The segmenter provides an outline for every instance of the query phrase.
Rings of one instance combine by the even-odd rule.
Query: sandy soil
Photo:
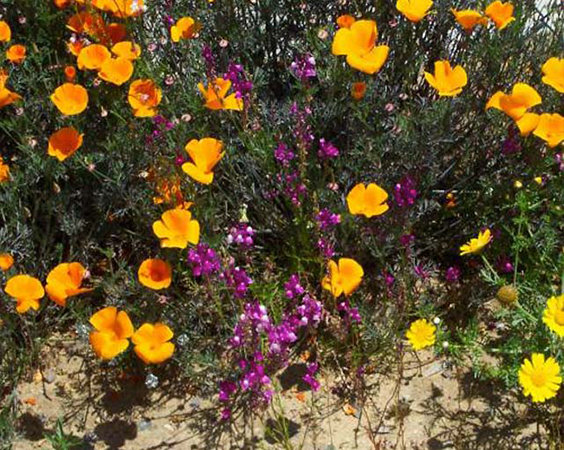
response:
[[[53,448],[43,436],[54,429],[57,418],[63,418],[65,432],[87,440],[79,449],[138,450],[161,449],[185,450],[236,449],[301,449],[305,450],[392,449],[434,450],[455,449],[529,450],[549,448],[524,403],[508,395],[499,396],[500,388],[475,379],[469,372],[454,370],[443,360],[434,358],[430,352],[420,352],[417,360],[412,353],[406,353],[399,367],[390,373],[368,375],[369,386],[364,403],[347,402],[340,393],[326,388],[338,385],[338,380],[321,378],[323,388],[315,394],[308,390],[299,381],[300,364],[291,367],[278,378],[285,389],[264,414],[237,418],[229,427],[218,422],[218,408],[213,400],[190,395],[189,389],[146,389],[143,379],[133,379],[124,375],[116,378],[116,369],[103,371],[85,346],[72,339],[66,339],[45,350],[44,368],[29,381],[19,386],[17,396],[21,412],[18,422],[19,437],[13,444],[14,450]]]

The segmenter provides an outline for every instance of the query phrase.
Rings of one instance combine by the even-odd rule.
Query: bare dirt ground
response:
[[[321,377],[322,389],[314,394],[291,372],[300,372],[300,364],[291,367],[278,378],[284,389],[271,408],[261,415],[238,417],[228,426],[218,420],[219,407],[213,400],[190,395],[188,389],[145,388],[144,379],[134,379],[124,376],[115,381],[115,368],[110,379],[84,345],[65,339],[45,350],[44,367],[18,388],[17,398],[20,408],[18,427],[19,436],[13,444],[13,450],[53,448],[44,437],[45,432],[53,431],[57,418],[64,419],[64,431],[86,440],[80,449],[134,450],[167,449],[175,450],[246,449],[301,449],[305,450],[394,449],[430,450],[453,449],[531,450],[549,448],[545,438],[521,399],[499,394],[504,390],[475,379],[470,372],[451,369],[444,360],[434,358],[430,352],[420,352],[417,359],[412,353],[406,353],[399,367],[390,373],[368,375],[369,386],[363,403],[346,402],[338,391],[329,389],[338,380]]]

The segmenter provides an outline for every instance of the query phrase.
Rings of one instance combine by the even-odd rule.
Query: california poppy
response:
[[[464,30],[468,32],[472,31],[475,26],[480,25],[487,25],[488,21],[488,18],[483,16],[480,12],[473,10],[468,9],[464,10],[457,10],[453,8],[451,11],[454,15],[457,22],[462,26]]]
[[[363,215],[369,218],[380,215],[386,212],[390,208],[386,202],[388,196],[387,192],[375,183],[371,183],[366,186],[362,183],[358,183],[349,193],[346,199],[349,211],[352,215]]]
[[[429,10],[433,5],[433,0],[397,0],[396,4],[396,8],[408,19],[413,22],[419,22],[428,14]]]
[[[132,336],[134,332],[133,326],[129,317],[125,311],[118,311],[114,305],[103,309],[92,315],[89,321],[95,330],[90,333],[90,341],[94,351],[98,357],[108,360],[113,358],[127,349],[129,345],[128,338]]]
[[[7,294],[16,299],[17,303],[16,309],[18,313],[24,313],[30,309],[38,310],[40,305],[39,300],[44,297],[45,293],[44,289],[40,281],[37,279],[28,275],[17,275],[10,278],[6,284],[4,290]]]
[[[3,159],[0,155],[0,183],[6,182],[10,180],[10,169],[8,165],[3,162]]]
[[[21,96],[13,92],[6,88],[6,83],[8,76],[6,72],[0,69],[0,108],[7,106],[16,101],[22,98]]]
[[[124,58],[132,61],[138,58],[141,54],[141,49],[139,45],[134,43],[130,41],[123,41],[116,44],[111,48],[111,52],[115,54],[116,56]]]
[[[351,93],[352,97],[356,100],[360,100],[364,97],[366,92],[367,86],[365,82],[354,82],[352,86]]]
[[[14,259],[10,254],[6,253],[0,253],[0,270],[5,271],[9,270],[12,266],[14,262]]]
[[[215,166],[223,157],[225,152],[222,151],[223,147],[223,143],[219,140],[212,138],[204,138],[200,140],[194,139],[187,143],[185,148],[193,161],[182,164],[182,170],[195,180],[204,184],[210,184],[213,180],[214,175],[213,170]]]
[[[174,344],[170,342],[174,335],[171,329],[166,325],[162,323],[157,323],[153,324],[145,323],[134,333],[131,340],[135,346],[134,350],[138,357],[146,364],[158,364],[163,362],[171,357],[175,348]]]
[[[161,247],[170,247],[183,249],[187,247],[188,243],[197,244],[199,241],[200,226],[196,220],[192,220],[192,213],[186,209],[176,208],[162,213],[161,220],[153,222],[153,230],[155,234],[161,241]]]
[[[194,38],[196,34],[200,31],[201,25],[192,18],[190,17],[182,17],[172,26],[170,30],[172,42],[178,42],[182,39],[190,39]]]
[[[564,117],[557,113],[551,114],[546,113],[541,115],[538,124],[533,133],[536,136],[544,140],[550,148],[556,147],[558,145],[564,140]]]
[[[21,64],[24,60],[26,56],[26,47],[22,45],[17,44],[10,46],[6,52],[6,58],[11,62],[15,64]]]
[[[109,50],[104,45],[98,44],[93,44],[82,48],[79,54],[77,61],[77,65],[79,69],[100,70],[103,64],[107,59],[111,58],[111,54]]]
[[[543,65],[541,70],[543,74],[542,82],[552,87],[561,93],[564,93],[564,59],[560,59],[555,57],[551,57]]]
[[[11,39],[11,30],[7,22],[0,20],[0,42],[9,42]]]
[[[65,307],[67,298],[73,296],[92,291],[94,289],[88,288],[82,288],[81,285],[86,273],[86,270],[83,265],[77,262],[63,263],[58,265],[48,274],[45,289],[50,299],[61,306]]]
[[[50,98],[62,114],[67,115],[76,115],[82,113],[86,108],[88,104],[88,93],[86,89],[79,84],[65,83],[57,88]]]
[[[332,260],[329,261],[329,274],[322,281],[322,287],[327,290],[331,291],[334,297],[338,297],[342,294],[348,296],[358,288],[364,274],[362,266],[352,259],[348,258],[340,258],[338,264]]]
[[[356,20],[353,16],[346,14],[338,17],[336,21],[339,28],[350,28],[356,21]]]
[[[206,89],[202,83],[198,83],[198,88],[203,96],[204,96],[206,109],[219,110],[223,109],[230,110],[242,110],[244,106],[243,100],[236,97],[236,94],[226,95],[231,86],[231,81],[221,78],[216,78],[213,82],[208,85]]]
[[[387,59],[389,51],[389,47],[385,45],[376,46],[378,35],[376,22],[371,20],[360,20],[355,22],[348,28],[340,28],[335,35],[332,45],[332,53],[335,55],[347,55],[346,61],[349,65],[356,69],[369,74],[373,74],[379,71]]]
[[[128,98],[129,103],[133,109],[133,112],[136,117],[152,117],[156,115],[157,111],[157,107],[160,103],[162,98],[162,91],[153,80],[147,79],[139,79],[132,82],[129,89]]]
[[[138,278],[141,284],[151,289],[158,290],[169,287],[172,279],[172,270],[170,264],[160,259],[146,259],[141,264],[138,271]]]
[[[520,119],[527,111],[529,109],[541,103],[542,99],[536,90],[527,84],[523,83],[517,83],[513,86],[511,94],[506,94],[501,91],[496,92],[490,99],[486,105],[486,109],[493,108],[501,110],[515,120]]]
[[[53,133],[49,139],[48,148],[48,155],[55,157],[60,161],[63,161],[74,154],[78,148],[82,145],[83,139],[83,134],[80,134],[77,130],[72,127],[65,127]]]
[[[443,61],[436,61],[434,64],[434,74],[426,72],[424,74],[426,80],[433,88],[437,90],[440,96],[455,96],[462,92],[463,87],[467,85],[467,76],[465,70],[459,65],[452,68],[449,62],[445,60]]]
[[[98,75],[102,79],[118,86],[122,85],[130,79],[133,73],[134,69],[132,62],[130,60],[123,57],[119,57],[117,58],[110,58],[104,61]]]
[[[499,30],[503,29],[513,21],[515,20],[513,13],[514,9],[513,5],[509,2],[504,3],[498,0],[497,0],[487,6],[485,13],[490,19],[494,21],[495,25]]]

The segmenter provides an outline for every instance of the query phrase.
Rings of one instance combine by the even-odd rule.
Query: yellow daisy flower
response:
[[[490,242],[492,237],[489,229],[487,229],[483,232],[479,232],[478,238],[472,238],[469,242],[465,244],[460,247],[460,255],[472,254],[473,253],[478,253]]]
[[[550,357],[545,360],[545,355],[538,353],[532,353],[531,360],[525,359],[519,371],[519,382],[523,389],[525,396],[531,396],[533,402],[543,402],[555,396],[559,390],[562,380],[560,373],[560,367],[554,358]]]
[[[564,295],[561,295],[557,297],[550,297],[547,302],[547,306],[543,313],[543,322],[547,325],[549,329],[555,332],[559,337],[564,337]]]
[[[412,346],[415,350],[419,350],[425,348],[434,344],[436,340],[435,332],[436,330],[436,326],[432,324],[425,319],[419,319],[411,324],[410,329],[406,332],[406,336]]]

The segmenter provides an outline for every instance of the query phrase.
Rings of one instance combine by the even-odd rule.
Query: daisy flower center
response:
[[[545,373],[541,371],[537,371],[531,375],[531,380],[533,384],[537,387],[541,387],[545,385],[547,378]]]

